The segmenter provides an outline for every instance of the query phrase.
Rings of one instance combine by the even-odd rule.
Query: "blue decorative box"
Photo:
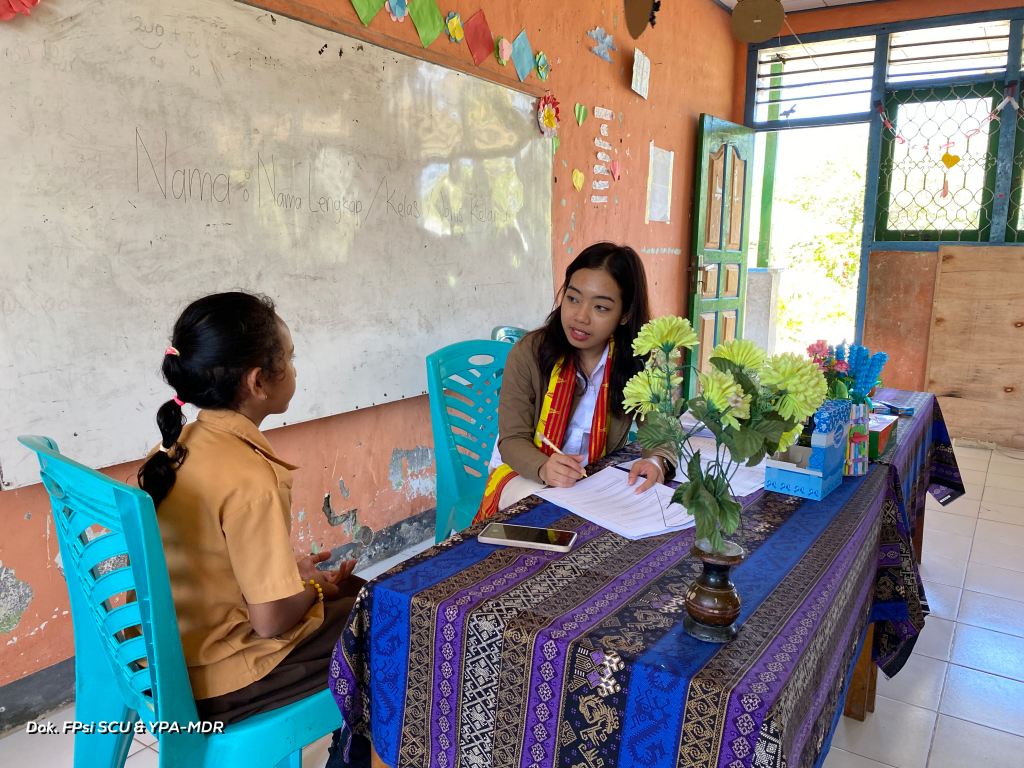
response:
[[[785,452],[768,459],[766,463],[765,489],[814,500],[821,500],[842,483],[846,458],[848,431],[850,427],[851,400],[827,400],[815,414],[815,429],[812,435],[810,448],[794,445]]]

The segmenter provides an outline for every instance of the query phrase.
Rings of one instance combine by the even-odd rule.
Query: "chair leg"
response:
[[[134,729],[130,729],[128,733],[77,733],[75,737],[74,752],[75,756],[74,763],[75,768],[123,768],[134,737]],[[109,722],[134,724],[138,719],[138,713],[125,706],[115,685],[115,690],[104,696],[97,696],[94,687],[90,692],[88,699],[77,699],[75,709],[75,719],[82,723],[92,723]]]
[[[292,753],[278,763],[276,768],[302,768],[302,753],[301,749]]]
[[[449,537],[453,528],[457,529],[455,518],[455,498],[440,494],[438,494],[437,499],[435,533],[435,544],[439,544]]]

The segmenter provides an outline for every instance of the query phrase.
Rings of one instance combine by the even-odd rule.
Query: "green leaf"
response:
[[[710,357],[710,363],[717,369],[725,373],[731,373],[735,374],[742,371],[742,367],[725,358],[719,357]]]
[[[688,409],[688,405],[685,399],[681,398],[676,400],[673,406],[673,414],[677,419],[683,415]]]
[[[765,417],[755,422],[751,425],[752,429],[762,435],[765,441],[777,444],[786,430],[784,422],[771,418]]]
[[[738,527],[740,519],[741,504],[733,500],[726,495],[718,499],[720,510],[719,521],[723,534],[730,535],[736,531]]]
[[[679,485],[675,490],[672,496],[672,502],[677,503],[688,509],[692,502],[692,498],[696,490],[698,483],[686,482]]]
[[[713,532],[707,537],[712,548],[714,550],[720,553],[725,553],[724,541],[721,533],[716,527]]]
[[[742,426],[738,431],[730,429],[726,432],[732,432],[732,440],[735,446],[735,451],[732,451],[733,455],[733,460],[739,462],[744,461],[761,450],[764,443],[764,436],[756,430],[746,426]]]
[[[754,383],[752,379],[740,369],[734,372],[734,378],[742,387],[746,395],[750,395],[755,398],[760,394],[760,387]]]
[[[763,446],[759,451],[749,458],[745,465],[748,467],[758,466],[768,453],[768,450]],[[779,443],[775,443],[775,448],[777,449]],[[777,451],[771,451],[771,453],[775,453]]]
[[[700,451],[698,450],[693,455],[687,466],[687,479],[691,482],[695,483],[699,485],[703,480],[700,459]]]
[[[645,449],[652,450],[667,443],[675,444],[678,431],[678,425],[663,413],[655,413],[650,415],[642,426],[638,430],[638,440]]]

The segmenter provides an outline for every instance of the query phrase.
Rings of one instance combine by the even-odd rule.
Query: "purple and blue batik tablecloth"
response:
[[[704,644],[683,632],[684,594],[702,565],[689,554],[695,530],[636,541],[627,540],[533,496],[493,519],[576,531],[580,535],[572,552],[561,554],[479,544],[474,527],[396,568],[364,587],[335,652],[330,674],[330,687],[352,731],[370,736],[378,755],[393,768],[624,768],[814,766],[828,742],[850,670],[869,620],[877,620],[875,653],[878,664],[891,675],[903,665],[924,623],[920,583],[892,465],[876,464],[866,476],[849,479],[820,503],[763,491],[748,499],[741,541],[751,554],[733,573],[743,602],[738,639],[726,645]],[[635,447],[599,462],[602,466],[632,457]],[[904,444],[917,433],[910,418]]]

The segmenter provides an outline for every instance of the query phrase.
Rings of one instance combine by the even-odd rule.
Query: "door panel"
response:
[[[726,340],[742,337],[746,282],[750,200],[754,160],[754,135],[752,130],[708,115],[700,115],[698,166],[695,181],[695,213],[692,269],[694,274],[690,298],[690,320],[698,334],[698,346],[692,350],[688,361],[699,371],[707,371],[713,347]],[[692,369],[684,377],[687,396],[696,395],[697,380]]]

